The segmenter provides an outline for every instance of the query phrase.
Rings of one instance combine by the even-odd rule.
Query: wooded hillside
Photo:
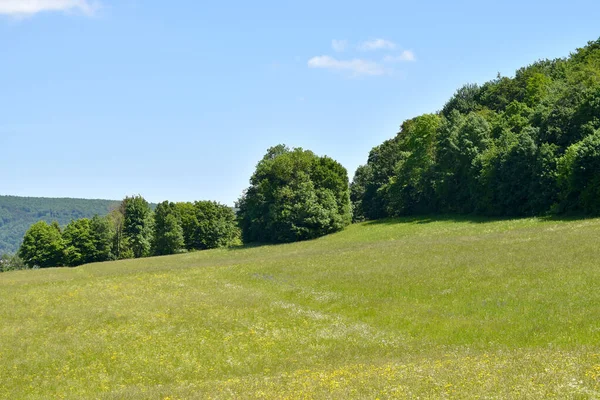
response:
[[[27,229],[33,224],[41,220],[48,222],[57,221],[62,227],[74,219],[89,218],[96,214],[105,216],[112,209],[119,206],[120,201],[64,198],[47,198],[4,196],[0,196],[0,253],[16,253]]]

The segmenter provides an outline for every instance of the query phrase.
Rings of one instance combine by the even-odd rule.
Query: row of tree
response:
[[[350,187],[355,220],[375,219],[393,216],[429,213],[475,213],[493,216],[537,215],[551,213],[600,214],[600,39],[577,51],[568,58],[540,61],[518,71],[514,78],[500,77],[481,86],[467,85],[460,89],[438,113],[424,115],[405,121],[397,135],[371,150],[366,164],[358,168]]]
[[[26,232],[18,255],[26,266],[35,267],[75,266],[88,263],[130,258],[172,254],[184,251],[210,249],[240,244],[244,242],[289,242],[314,238],[343,229],[352,219],[347,170],[330,157],[321,157],[300,148],[290,149],[282,144],[269,149],[251,177],[251,185],[238,202],[238,214],[226,206],[210,201],[176,203],[164,201],[153,211],[149,203],[141,196],[126,197],[109,215],[72,220],[63,230],[58,223],[37,222]]]
[[[204,201],[177,203],[166,201],[159,204],[154,211],[142,196],[125,197],[118,207],[107,215],[73,220],[62,230],[58,223],[38,222],[31,226],[25,235],[18,255],[25,265],[32,267],[76,266],[86,263],[169,254],[192,250],[201,250],[238,244],[240,235],[234,212],[231,208],[211,201]]]

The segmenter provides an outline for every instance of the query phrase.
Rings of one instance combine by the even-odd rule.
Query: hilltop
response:
[[[281,245],[210,250],[169,256],[84,265],[80,267],[9,272],[0,275],[0,355],[0,398],[187,398],[440,398],[444,397],[467,398],[592,398],[600,396],[600,261],[600,219],[569,220],[537,219],[495,220],[480,218],[418,218],[359,223],[339,233],[311,241]]]

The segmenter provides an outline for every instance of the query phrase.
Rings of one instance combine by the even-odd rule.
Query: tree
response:
[[[561,191],[561,205],[563,210],[570,211],[581,211],[591,214],[600,214],[600,128],[592,135],[588,136],[581,141],[570,146],[564,155],[559,161],[558,178]]]
[[[230,207],[211,201],[198,201],[194,203],[195,219],[197,223],[194,230],[192,242],[195,248],[200,250],[213,248],[226,247],[239,243],[239,230],[234,212]]]
[[[107,217],[110,224],[112,236],[111,241],[111,253],[115,259],[124,259],[133,258],[133,252],[129,244],[129,242],[124,232],[125,214],[125,201],[122,201],[119,206],[111,211]]]
[[[433,185],[433,168],[435,164],[435,146],[437,131],[440,124],[440,116],[433,114],[426,114],[403,122],[401,134],[403,138],[403,157],[395,166],[393,175],[389,182],[387,193],[387,201],[388,215],[404,215],[414,213],[425,213],[434,211],[435,199]]]
[[[174,205],[182,227],[184,240],[184,245],[186,249],[190,250],[194,250],[194,233],[198,224],[194,204],[190,202],[179,202]]]
[[[289,150],[285,145],[279,145],[269,149],[258,165],[250,181],[251,185],[238,202],[238,214],[244,242],[287,242],[310,239],[341,230],[351,222],[351,209],[347,173],[341,165],[329,157],[320,157],[311,152],[298,148]]]
[[[0,255],[0,272],[5,272],[19,270],[27,269],[27,267],[21,258],[17,255],[5,254]]]
[[[211,201],[197,201],[193,203],[188,202],[176,204],[177,213],[182,223],[185,246],[188,250],[201,250],[215,248],[232,246],[240,243],[240,233],[235,213],[230,207]]]
[[[454,110],[440,127],[436,147],[435,187],[438,210],[442,212],[472,212],[475,208],[475,202],[478,190],[476,181],[478,173],[475,162],[490,144],[491,140],[491,126],[485,118],[477,113],[470,113],[466,116]]]
[[[55,222],[49,224],[43,220],[32,225],[26,233],[23,239],[23,242],[19,250],[19,256],[27,266],[31,268],[36,267],[45,268],[63,265],[64,245],[59,224]]]
[[[177,209],[175,204],[168,201],[164,201],[158,205],[154,213],[154,229],[153,254],[158,255],[162,255],[175,254],[184,248],[184,240],[183,231],[180,220],[177,213]]]
[[[94,215],[90,222],[91,235],[93,244],[93,252],[89,258],[89,262],[101,262],[115,259],[116,258],[112,251],[112,245],[113,237],[115,233],[111,223],[110,217],[101,217],[97,215]]]
[[[364,201],[367,189],[368,186],[372,179],[372,171],[371,166],[367,164],[358,167],[356,171],[350,187],[350,196],[352,207],[353,222],[360,222],[365,220],[368,212],[366,211]]]
[[[127,197],[123,200],[124,210],[123,233],[128,240],[135,258],[145,257],[149,255],[150,251],[152,235],[152,211],[148,202],[142,196],[138,195],[139,196]]]
[[[76,266],[91,262],[95,252],[95,248],[89,219],[85,218],[71,221],[66,227],[63,233],[63,237],[65,245],[65,252],[64,261],[67,266]]]

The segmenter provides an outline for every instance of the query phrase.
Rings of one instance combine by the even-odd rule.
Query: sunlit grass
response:
[[[78,268],[0,273],[0,399],[86,398],[120,399],[125,398],[179,399],[198,398],[547,398],[599,398],[600,390],[600,219],[561,221],[530,219],[495,221],[476,219],[432,219],[422,218],[358,224],[341,233],[310,242],[204,252],[83,266]]]

